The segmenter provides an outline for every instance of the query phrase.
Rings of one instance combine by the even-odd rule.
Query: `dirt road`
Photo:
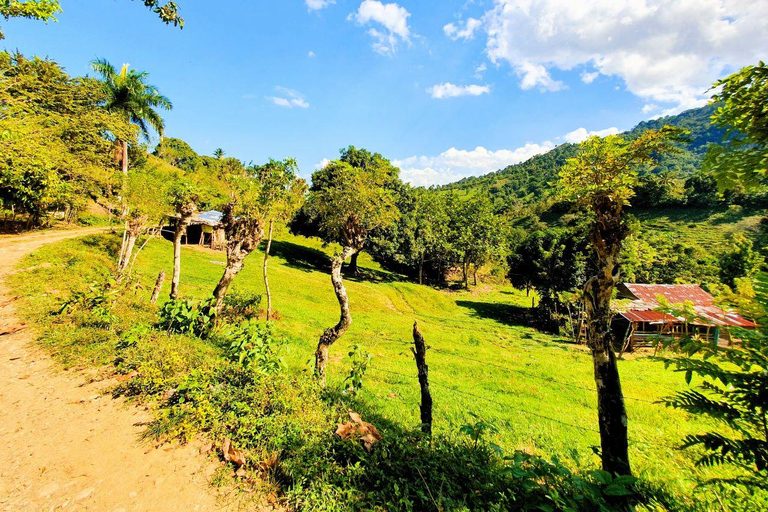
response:
[[[141,423],[150,419],[149,414],[102,395],[106,383],[88,384],[85,374],[60,371],[48,355],[34,344],[34,332],[20,324],[5,280],[25,255],[48,243],[97,232],[103,228],[87,228],[67,231],[48,231],[24,235],[0,236],[0,511],[126,511],[207,511],[222,510],[209,488],[208,477],[216,465],[204,459],[193,446],[156,449],[139,441]]]

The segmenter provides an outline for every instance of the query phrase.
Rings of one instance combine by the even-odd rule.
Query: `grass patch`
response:
[[[158,308],[148,303],[157,272],[172,269],[172,244],[152,240],[137,259],[136,282],[116,301],[114,322],[106,327],[93,326],[87,312],[53,315],[73,290],[85,290],[91,281],[106,281],[117,239],[107,234],[50,245],[26,259],[12,284],[25,297],[24,314],[46,327],[42,341],[66,367],[108,366],[123,377],[117,392],[155,404],[158,419],[147,431],[153,438],[186,440],[200,433],[213,439],[232,438],[267,479],[282,489],[291,504],[305,510],[521,509],[525,503],[592,511],[617,504],[604,492],[610,483],[600,483],[599,460],[592,449],[599,444],[591,358],[585,350],[531,329],[522,323],[531,299],[523,293],[506,286],[484,286],[468,291],[445,291],[402,281],[361,255],[359,264],[370,279],[346,279],[354,321],[348,333],[331,348],[327,393],[320,393],[309,377],[314,349],[321,331],[338,321],[338,308],[327,271],[331,250],[318,242],[280,234],[270,264],[270,281],[279,321],[275,322],[275,335],[286,340],[285,370],[269,377],[243,368],[227,356],[225,347],[213,340],[162,332],[155,328]],[[723,475],[723,471],[694,468],[692,455],[675,448],[682,436],[707,429],[708,423],[653,402],[685,386],[682,377],[643,357],[635,357],[619,362],[629,415],[632,464],[647,491],[663,502],[674,495],[674,510],[723,499],[722,491],[694,494],[695,485],[710,477]],[[223,271],[224,254],[190,247],[183,249],[181,293],[192,300],[206,300]],[[418,434],[418,382],[410,348],[412,323],[417,320],[431,350],[427,354],[435,406],[435,437],[431,443]],[[339,441],[332,433],[351,407],[380,429],[384,439],[370,454],[357,444]],[[362,347],[373,356],[362,390],[352,397],[342,391],[352,363],[346,355],[354,344]],[[254,253],[235,282],[233,289],[245,296],[264,293],[259,254]],[[459,430],[480,421],[493,427],[477,446]],[[500,459],[493,446],[497,446],[511,459]],[[146,329],[131,338],[130,333],[142,326]]]

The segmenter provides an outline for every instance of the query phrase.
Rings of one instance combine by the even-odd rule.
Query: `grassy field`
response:
[[[352,328],[331,350],[329,385],[340,385],[351,367],[347,354],[353,345],[359,345],[374,357],[357,404],[364,415],[382,429],[417,427],[419,391],[414,361],[410,351],[412,323],[417,321],[431,349],[427,354],[435,407],[435,432],[457,437],[460,426],[477,421],[475,414],[499,430],[488,439],[508,451],[519,450],[561,460],[566,466],[583,470],[598,467],[599,459],[591,449],[599,444],[591,358],[584,349],[522,325],[531,299],[510,287],[480,286],[470,291],[445,291],[402,281],[378,267],[364,255],[359,260],[367,279],[346,279],[353,318]],[[619,362],[630,421],[631,457],[637,476],[690,494],[695,483],[718,473],[694,468],[692,455],[674,448],[683,436],[706,428],[702,421],[653,402],[685,385],[682,377],[644,355],[632,355]],[[313,241],[281,233],[273,244],[270,275],[278,333],[288,339],[286,359],[292,373],[309,372],[318,336],[338,319],[338,307],[330,284],[327,255],[334,249]],[[106,236],[52,245],[27,258],[13,283],[28,299],[28,313],[33,316],[53,309],[70,287],[79,288],[106,275],[109,261],[97,248],[107,244]],[[195,299],[206,299],[223,271],[224,253],[184,247],[181,293]],[[158,271],[172,269],[172,244],[155,239],[141,252],[135,269],[142,287],[134,291],[139,302],[148,302],[137,314],[143,318],[153,311],[147,300]],[[61,329],[44,339],[67,365],[102,365],[112,362],[114,346],[108,342],[83,344],[68,340],[69,333]],[[233,289],[262,293],[261,253],[252,254]],[[90,269],[86,275],[67,274],[72,268]],[[84,335],[110,337],[97,328]],[[114,235],[107,242],[118,243]]]

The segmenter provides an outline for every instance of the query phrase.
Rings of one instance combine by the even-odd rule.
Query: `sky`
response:
[[[416,185],[446,184],[468,176],[485,174],[527,159],[563,143],[628,130],[642,120],[678,112],[705,104],[713,81],[768,57],[768,0],[396,0],[176,0],[186,24],[183,30],[164,25],[137,0],[61,0],[63,10],[52,23],[16,19],[1,22],[6,38],[0,48],[55,59],[73,76],[91,74],[90,61],[100,58],[149,72],[151,82],[173,101],[174,109],[164,114],[167,136],[185,139],[198,153],[211,155],[217,147],[247,163],[294,157],[306,178],[327,159],[336,159],[340,148],[353,145],[381,153],[401,168],[401,178]]]

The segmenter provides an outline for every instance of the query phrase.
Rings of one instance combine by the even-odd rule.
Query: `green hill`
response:
[[[488,193],[498,200],[534,202],[547,196],[559,170],[568,158],[575,156],[578,145],[565,143],[544,154],[535,156],[528,160],[480,177],[469,177],[452,184],[446,185],[443,189],[457,192],[463,194]],[[704,107],[686,111],[680,114],[642,122],[632,129],[621,134],[626,137],[633,138],[650,129],[656,129],[668,125],[678,127],[689,131],[689,142],[678,145],[679,153],[663,156],[652,172],[674,171],[684,178],[699,169],[708,145],[722,140],[726,132],[711,125],[710,119],[715,107],[710,105]]]

